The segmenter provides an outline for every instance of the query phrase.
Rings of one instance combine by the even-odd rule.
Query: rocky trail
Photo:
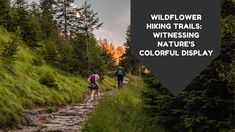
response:
[[[90,114],[97,106],[99,104],[100,100],[96,100],[92,101],[89,100],[89,95],[87,95],[83,101],[72,106],[69,105],[58,108],[55,112],[51,112],[54,111],[50,108],[39,108],[32,110],[28,110],[24,112],[24,119],[23,123],[24,125],[19,126],[19,128],[15,130],[11,130],[11,131],[16,132],[46,132],[50,131],[63,132],[79,132],[82,128],[82,127],[85,123],[87,118]],[[118,89],[114,88],[106,92],[101,93],[101,100],[103,98],[111,95],[118,91]]]

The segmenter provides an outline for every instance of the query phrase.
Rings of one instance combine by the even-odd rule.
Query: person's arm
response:
[[[89,76],[87,80],[90,84],[90,80],[91,76]]]
[[[98,78],[100,78],[98,74],[95,76],[97,77],[96,81],[100,79]]]

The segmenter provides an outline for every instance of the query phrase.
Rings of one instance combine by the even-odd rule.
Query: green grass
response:
[[[161,131],[159,128],[153,127],[148,124],[149,118],[143,110],[143,103],[141,99],[141,91],[145,88],[143,83],[142,80],[136,78],[134,79],[132,78],[129,82],[128,86],[122,89],[116,94],[102,101],[95,112],[90,116],[82,131],[85,132],[144,132]]]
[[[80,101],[88,91],[86,79],[78,76],[74,76],[65,74],[55,68],[50,66],[45,63],[41,66],[36,66],[32,65],[33,60],[40,58],[37,54],[30,49],[21,42],[19,44],[19,50],[16,57],[16,61],[12,62],[8,59],[0,58],[0,127],[13,127],[20,123],[22,118],[22,113],[25,109],[34,108],[37,106],[58,106],[67,103],[74,103]],[[39,80],[47,74],[52,74],[55,80],[55,83],[59,86],[58,89],[48,87],[39,83]],[[114,79],[106,76],[104,80],[100,82],[102,90],[105,90],[112,87],[114,84]],[[11,34],[7,33],[5,30],[0,27],[0,45],[3,42],[11,41]]]

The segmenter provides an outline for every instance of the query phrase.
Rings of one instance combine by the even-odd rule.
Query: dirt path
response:
[[[87,95],[85,99],[80,103],[78,103],[72,106],[65,106],[60,108],[55,112],[49,113],[51,110],[51,108],[40,108],[32,110],[26,111],[24,113],[24,117],[25,119],[24,123],[25,125],[20,126],[17,130],[13,130],[13,132],[46,132],[50,131],[63,132],[79,132],[81,129],[90,113],[96,108],[99,102],[100,101],[89,101],[89,96]],[[112,89],[112,90],[102,93],[101,94],[101,99],[107,96],[109,96],[118,91],[116,90],[118,89]]]

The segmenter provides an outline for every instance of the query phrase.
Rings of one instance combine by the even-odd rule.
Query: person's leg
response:
[[[94,94],[97,100],[101,99],[100,98],[100,94],[98,89],[96,89],[95,92],[95,94]]]
[[[94,94],[96,100],[97,98],[97,90],[94,90]]]
[[[100,98],[100,94],[99,90],[100,86],[98,82],[96,82],[97,88],[97,96],[99,100]]]
[[[93,100],[94,98],[95,90],[93,89],[91,89],[91,96],[90,100]]]
[[[100,98],[100,93],[98,88],[97,90],[97,96],[99,100]]]
[[[118,88],[122,87],[121,86],[121,76],[119,75],[117,76],[118,82]]]
[[[120,83],[120,88],[124,87],[123,86],[123,76],[121,76],[119,77]]]
[[[98,96],[98,93],[97,89],[98,91],[98,86],[99,86],[97,82],[94,82],[95,85],[94,92],[95,90],[94,94],[97,100]]]

